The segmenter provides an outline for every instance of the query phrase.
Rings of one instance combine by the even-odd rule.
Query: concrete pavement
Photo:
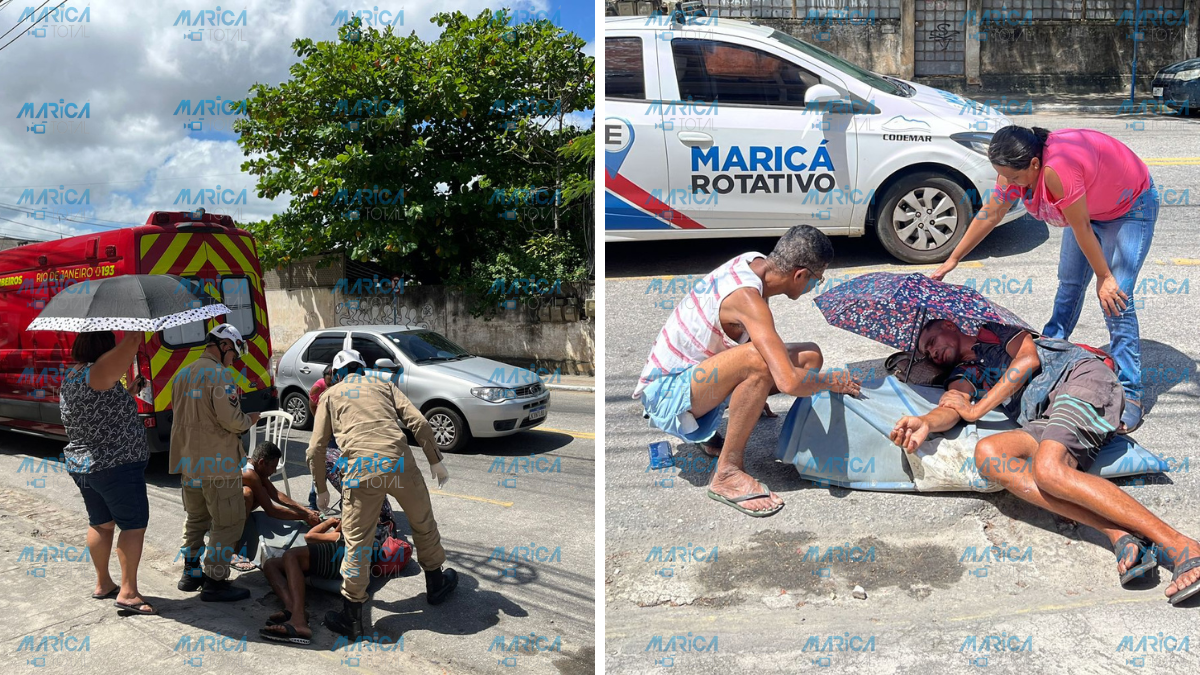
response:
[[[1200,608],[1170,608],[1162,594],[1171,575],[1167,569],[1154,589],[1121,590],[1108,541],[1004,494],[891,494],[818,487],[772,459],[783,418],[760,420],[747,448],[747,469],[788,502],[778,516],[751,519],[705,497],[709,473],[696,446],[672,441],[673,452],[692,463],[671,473],[671,484],[648,470],[647,443],[670,438],[648,426],[630,393],[657,332],[667,316],[648,280],[658,276],[705,274],[740,250],[771,251],[772,238],[607,245],[605,382],[606,474],[605,558],[606,671],[648,674],[677,666],[694,673],[931,672],[979,668],[1001,673],[1196,673],[1200,640]],[[1144,367],[1160,370],[1148,384],[1146,425],[1134,436],[1144,446],[1177,462],[1195,459],[1200,426],[1196,365],[1200,358],[1200,305],[1190,289],[1200,262],[1197,200],[1200,194],[1200,120],[1166,119],[1131,128],[1116,116],[1074,114],[1020,118],[1025,125],[1098,128],[1116,136],[1147,160],[1160,190],[1198,190],[1163,207],[1142,277],[1157,282],[1139,307]],[[1050,316],[1062,231],[1027,218],[1000,227],[949,277],[952,282],[1019,279],[1022,293],[1002,293],[990,297],[1039,327]],[[778,331],[787,340],[814,340],[822,346],[828,366],[877,366],[893,350],[828,325],[806,295],[797,302],[772,299]],[[1183,532],[1200,537],[1200,478],[1189,468],[1155,478],[1146,486],[1122,479],[1128,493]],[[834,237],[835,259],[825,278],[836,281],[877,270],[928,272],[934,268],[899,264],[871,238]],[[1074,339],[1103,348],[1109,340],[1092,285]],[[1034,551],[1031,560],[976,563],[964,553],[992,546]],[[823,554],[838,547],[874,550],[873,560],[815,562],[804,558],[813,545]],[[659,558],[654,548],[686,547],[690,554],[672,562]],[[779,394],[769,404],[782,417],[793,399]],[[864,587],[866,599],[853,598],[854,586]]]

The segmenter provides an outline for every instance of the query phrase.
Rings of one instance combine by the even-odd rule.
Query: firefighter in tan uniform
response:
[[[260,419],[257,413],[248,415],[241,410],[238,390],[226,369],[245,353],[245,343],[238,331],[230,324],[221,324],[208,333],[208,343],[201,357],[177,374],[172,383],[173,417],[170,447],[170,473],[181,473],[182,497],[186,517],[182,539],[182,553],[185,557],[185,567],[177,588],[187,592],[202,589],[201,601],[220,602],[241,600],[249,597],[250,590],[233,586],[228,580],[230,560],[243,531],[246,514],[242,488],[241,471],[245,456],[240,437]],[[209,532],[209,546],[204,548],[204,536]],[[205,553],[201,572],[201,552]]]
[[[336,435],[343,462],[342,527],[346,550],[342,564],[344,611],[326,613],[325,626],[354,641],[364,632],[362,614],[370,574],[372,546],[381,505],[390,494],[404,511],[411,527],[418,561],[425,572],[428,603],[440,605],[457,585],[457,573],[452,569],[441,570],[446,558],[426,485],[403,432],[408,428],[421,446],[441,488],[449,478],[429,424],[407,397],[393,383],[376,374],[360,372],[366,367],[359,352],[345,349],[333,357],[333,384],[323,393],[316,411],[307,460],[316,488],[318,509],[325,512],[329,503],[325,456],[331,434]]]

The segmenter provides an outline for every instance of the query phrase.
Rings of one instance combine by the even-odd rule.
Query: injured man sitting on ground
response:
[[[916,345],[921,356],[950,371],[939,406],[925,415],[902,417],[891,433],[891,440],[907,452],[915,452],[931,433],[947,432],[960,422],[973,423],[997,407],[1016,420],[1020,428],[979,439],[974,458],[982,476],[998,482],[1019,498],[1102,532],[1114,546],[1122,586],[1153,570],[1161,559],[1172,566],[1175,578],[1165,593],[1174,605],[1200,591],[1200,544],[1169,526],[1109,480],[1087,473],[1100,448],[1111,439],[1120,423],[1124,398],[1120,381],[1101,355],[1066,341],[1041,337],[1024,329],[985,322],[976,337],[965,333],[952,321],[935,319],[922,326]]]

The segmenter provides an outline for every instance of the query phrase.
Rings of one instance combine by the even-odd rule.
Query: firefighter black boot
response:
[[[198,556],[196,557],[185,557],[185,563],[183,571],[177,587],[180,591],[189,592],[194,592],[202,589],[204,577],[202,573],[200,560]]]
[[[456,571],[452,569],[425,571],[427,590],[427,602],[432,605],[441,605],[458,584],[458,576]]]
[[[243,600],[250,597],[250,590],[235,586],[227,579],[219,580],[203,575],[203,588],[200,599],[204,602],[229,602]]]
[[[363,634],[363,626],[362,615],[364,603],[352,602],[343,597],[343,610],[339,612],[327,612],[324,619],[324,625],[332,631],[347,638],[349,642],[356,642]]]

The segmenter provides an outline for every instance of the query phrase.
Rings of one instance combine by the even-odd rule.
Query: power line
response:
[[[0,203],[0,208],[5,208],[14,211],[29,214],[40,212],[56,216],[61,220],[87,225],[100,228],[106,228],[112,230],[141,225],[143,223],[133,223],[96,218],[95,220],[105,220],[118,225],[107,225],[86,220],[80,220],[62,212],[50,211],[43,209],[29,209],[7,204]]]
[[[0,220],[2,220],[17,224],[32,229],[37,230],[55,235],[61,238],[65,235],[61,232],[56,232],[45,228],[41,228],[23,223],[0,216]]]
[[[41,18],[33,21],[28,28],[27,28],[7,43],[0,47],[1,52],[23,36],[38,23],[45,19],[49,15],[56,12],[61,7],[69,1],[64,0],[50,12],[44,13]],[[16,24],[0,37],[0,41],[19,26],[23,22],[19,20]],[[46,0],[34,11],[34,15],[47,4],[51,0]],[[34,18],[32,14],[30,18]]]

